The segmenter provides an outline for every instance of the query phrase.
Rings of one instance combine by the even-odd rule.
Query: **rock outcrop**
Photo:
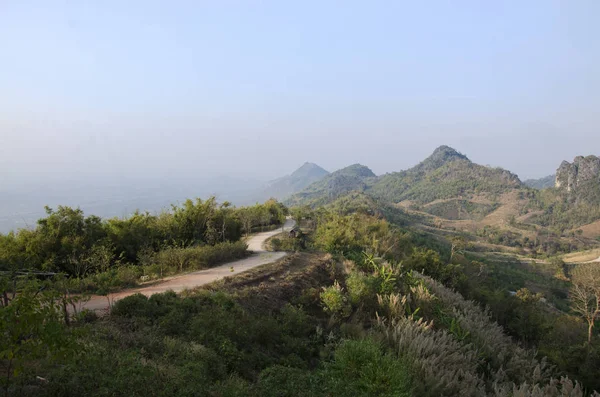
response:
[[[555,187],[558,188],[565,189],[570,192],[586,182],[595,180],[600,182],[600,157],[591,155],[586,157],[581,156],[577,156],[572,163],[565,161],[562,162],[556,173]]]

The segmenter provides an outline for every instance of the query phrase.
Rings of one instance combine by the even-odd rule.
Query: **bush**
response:
[[[213,246],[208,245],[185,248],[170,247],[158,252],[149,260],[152,271],[158,270],[164,275],[171,273],[203,269],[211,267],[221,263],[237,259],[242,258],[247,254],[247,245],[243,242],[240,241],[236,242],[228,242],[217,244]]]
[[[352,272],[346,281],[347,290],[350,303],[355,306],[362,305],[368,305],[375,302],[374,300],[379,288],[379,279],[365,275],[359,272]]]
[[[132,287],[136,286],[139,279],[142,274],[142,270],[138,267],[134,266],[122,266],[116,269],[116,274],[117,284],[121,287]]]
[[[321,301],[324,307],[325,311],[333,315],[339,315],[342,317],[346,317],[350,314],[351,308],[344,293],[343,289],[337,281],[331,286],[327,287],[323,287],[323,290],[320,295]]]
[[[351,341],[344,341],[335,351],[333,362],[326,365],[322,378],[326,383],[327,395],[341,396],[411,396],[411,378],[409,372],[409,367],[404,361],[384,352],[383,346],[371,339]]]
[[[271,243],[271,247],[273,251],[280,251],[281,249],[282,244],[281,239],[277,238],[272,238],[270,242]]]
[[[258,395],[266,397],[294,397],[309,396],[317,394],[315,389],[317,389],[317,381],[313,375],[308,371],[296,368],[292,368],[280,365],[276,365],[268,368],[261,372],[257,386]]]
[[[111,310],[111,314],[115,316],[128,317],[137,317],[148,316],[150,312],[150,305],[148,301],[148,297],[140,293],[128,296],[115,302]]]
[[[81,312],[77,313],[76,317],[76,321],[82,323],[91,323],[97,320],[98,316],[95,311],[87,309],[83,309]]]

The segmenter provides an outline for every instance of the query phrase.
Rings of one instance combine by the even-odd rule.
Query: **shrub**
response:
[[[156,274],[161,277],[172,273],[209,268],[221,263],[241,258],[247,255],[247,245],[241,241],[236,242],[226,242],[217,244],[213,246],[209,245],[195,246],[186,248],[174,247],[169,247],[157,252],[150,257],[146,259],[147,263],[145,270],[151,274]]]
[[[83,310],[77,313],[76,316],[76,321],[82,323],[91,323],[97,320],[98,316],[95,311],[87,309],[83,309]]]
[[[376,294],[379,288],[379,280],[373,277],[365,275],[359,272],[352,272],[346,280],[346,284],[350,303],[356,306],[363,304],[368,304],[373,303]]]
[[[364,340],[346,341],[342,342],[335,350],[333,362],[325,366],[322,376],[326,386],[326,395],[341,396],[411,396],[411,379],[408,366],[405,361],[385,352],[383,346],[371,339],[362,339]]]
[[[128,317],[135,317],[148,316],[151,311],[150,309],[150,305],[148,301],[148,297],[140,293],[128,296],[115,302],[111,310],[111,314],[115,316]]]
[[[215,383],[211,389],[210,396],[215,397],[246,397],[252,395],[251,390],[251,386],[247,381],[236,375],[232,375],[223,381]]]
[[[280,365],[276,365],[268,368],[261,372],[258,380],[257,389],[258,395],[266,397],[293,397],[310,396],[316,394],[317,384],[315,377],[308,371],[296,368],[293,368]]]
[[[339,315],[342,317],[346,317],[351,313],[351,308],[344,293],[343,289],[337,281],[335,281],[334,285],[327,287],[323,287],[323,290],[320,295],[321,301],[324,307],[325,311],[333,315]]]
[[[271,246],[272,250],[277,251],[278,251],[281,249],[281,245],[282,245],[281,239],[277,238],[272,238],[270,242],[271,242]]]
[[[139,279],[142,274],[142,270],[138,267],[134,266],[122,266],[117,269],[116,274],[117,283],[121,287],[131,287],[136,286]]]

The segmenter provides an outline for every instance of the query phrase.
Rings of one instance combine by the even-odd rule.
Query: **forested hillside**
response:
[[[555,185],[556,176],[554,175],[549,175],[549,176],[538,179],[529,179],[524,181],[523,183],[527,186],[536,189],[540,190],[554,187]]]
[[[375,174],[367,167],[359,164],[355,164],[336,171],[328,175],[319,181],[312,184],[305,189],[284,201],[288,205],[309,205],[316,206],[326,204],[347,193],[353,191],[362,191],[366,189],[371,179],[375,178]]]
[[[358,165],[354,165],[335,172],[322,180],[311,185],[303,191],[291,197],[286,203],[299,204],[319,205],[332,200],[349,191],[364,191],[371,195],[394,203],[409,200],[419,203],[427,203],[435,200],[462,197],[468,197],[479,194],[497,195],[523,186],[517,176],[505,170],[481,166],[473,163],[465,156],[446,146],[440,146],[432,155],[416,166],[406,171],[392,173],[377,177],[366,167]]]
[[[499,195],[509,190],[521,188],[522,184],[517,176],[505,170],[478,165],[473,163],[465,156],[446,146],[440,146],[432,155],[416,166],[406,171],[384,175],[371,185],[369,190],[372,194],[392,202],[398,202],[409,200],[419,203],[427,203],[439,199],[445,199],[461,197],[467,198],[479,194]]]

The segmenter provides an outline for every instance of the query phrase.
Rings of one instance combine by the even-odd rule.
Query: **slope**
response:
[[[263,196],[267,198],[273,197],[279,200],[283,199],[293,194],[302,190],[313,183],[318,181],[330,173],[316,164],[307,162],[299,168],[289,175],[279,178],[268,183],[263,190]]]
[[[354,164],[329,174],[319,181],[312,184],[302,191],[290,197],[284,203],[291,206],[298,205],[311,205],[313,206],[326,204],[347,193],[354,191],[364,191],[368,186],[371,179],[375,178],[375,174],[366,166],[359,164]]]
[[[523,183],[527,186],[531,188],[537,189],[539,190],[554,187],[555,183],[556,175],[553,174],[542,178],[536,179],[529,179],[524,181]]]
[[[384,175],[377,180],[370,188],[370,193],[391,202],[398,202],[409,200],[422,204],[431,202],[438,199],[467,198],[480,194],[498,195],[511,190],[523,187],[523,185],[516,175],[499,168],[492,168],[472,163],[466,156],[447,146],[441,146],[434,151],[432,155],[416,166],[408,170]]]

